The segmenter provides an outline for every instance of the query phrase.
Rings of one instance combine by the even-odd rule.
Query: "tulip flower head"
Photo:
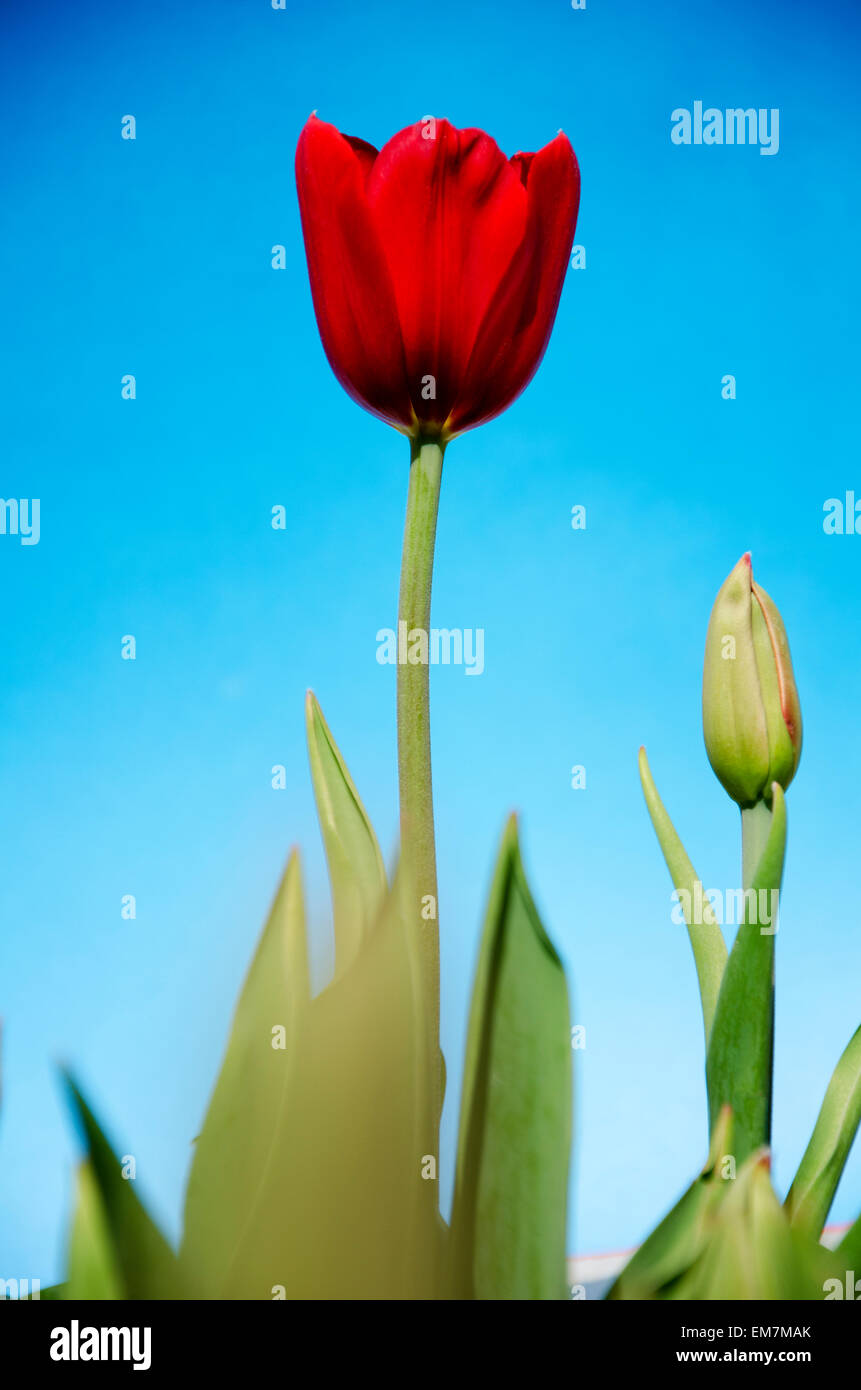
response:
[[[296,178],[313,301],[323,345],[337,379],[359,404],[412,438],[436,438],[442,443],[503,411],[527,385],[542,359],[553,325],[573,241],[581,181],[574,151],[562,132],[539,152],[505,157],[490,136],[476,129],[456,130],[448,121],[430,117],[397,133],[379,152],[363,140],[344,135],[312,114],[302,132],[296,153]]]
[[[703,689],[703,725],[707,753],[713,769],[730,796],[742,807],[752,806],[762,799],[770,800],[772,783],[777,782],[785,790],[793,778],[800,759],[802,736],[801,713],[785,629],[777,608],[766,592],[753,581],[750,554],[743,555],[720,589],[710,619],[706,642]]]

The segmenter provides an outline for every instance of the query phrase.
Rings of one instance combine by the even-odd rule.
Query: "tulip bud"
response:
[[[802,735],[800,706],[793,674],[787,638],[780,614],[770,597],[753,581],[750,554],[745,554],[724,582],[713,607],[706,640],[703,689],[703,721],[706,749],[712,767],[728,794],[742,807],[752,806],[763,798],[770,800],[770,789],[775,780],[786,790],[795,773],[800,759]]]

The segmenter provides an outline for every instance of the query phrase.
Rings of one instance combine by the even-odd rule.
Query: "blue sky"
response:
[[[1,496],[41,499],[40,544],[0,535],[4,633],[0,691],[0,1012],[5,1024],[0,1157],[0,1276],[57,1277],[75,1147],[55,1076],[58,1058],[72,1064],[124,1153],[135,1154],[141,1191],[175,1235],[186,1171],[243,973],[289,845],[302,843],[321,973],[326,961],[327,886],[304,753],[303,693],[314,687],[389,854],[397,839],[394,670],[376,663],[376,631],[393,624],[408,463],[407,442],[359,410],[337,386],[321,350],[309,296],[292,171],[294,144],[310,110],[375,144],[428,112],[489,130],[507,152],[540,147],[563,127],[581,160],[583,270],[569,272],[549,353],[530,389],[504,417],[453,443],[446,458],[434,593],[434,624],[485,629],[485,673],[431,672],[443,967],[443,1038],[449,1074],[443,1190],[448,1192],[462,1044],[481,914],[505,814],[520,810],[526,867],[549,930],[564,954],[587,1047],[578,1056],[571,1250],[606,1250],[636,1243],[673,1200],[704,1157],[702,1031],[686,933],[670,921],[670,885],[640,797],[635,754],[644,741],[659,788],[707,886],[732,887],[738,878],[738,816],[708,768],[699,707],[703,640],[715,590],[744,549],[788,628],[806,725],[803,763],[788,798],[790,838],[778,956],[775,1158],[778,1184],[789,1185],[834,1063],[861,1017],[861,919],[857,889],[861,668],[861,537],[824,535],[823,502],[861,486],[857,447],[858,16],[850,5],[638,3],[611,1],[417,5],[204,0],[136,7],[48,4],[4,6],[2,275]],[[670,113],[694,104],[780,109],[780,150],[673,145]],[[861,1153],[853,1154],[832,1218],[847,1221],[861,1208]],[[124,893],[137,895],[137,920],[120,919]],[[137,661],[120,660],[121,637],[136,636]],[[137,400],[120,399],[123,374],[136,375]],[[586,789],[570,789],[572,764],[587,767]],[[119,138],[123,115],[136,116],[136,141]],[[569,527],[574,504],[587,507],[586,531]],[[286,790],[269,786],[274,763],[287,767]],[[286,530],[270,529],[274,504],[287,507]],[[737,377],[737,400],[720,397],[726,373]],[[269,264],[276,243],[288,248],[284,271]]]

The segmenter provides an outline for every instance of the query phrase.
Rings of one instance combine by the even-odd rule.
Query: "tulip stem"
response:
[[[763,935],[761,926],[754,925],[746,930],[758,934],[761,951],[754,974],[763,993],[759,1003],[763,1013],[755,1046],[748,1051],[743,1063],[751,1080],[749,1091],[760,1098],[752,1113],[737,1115],[736,1143],[744,1151],[745,1144],[751,1150],[759,1145],[770,1144],[774,1054],[774,934]],[[744,891],[752,888],[769,839],[773,816],[771,807],[762,799],[753,806],[742,810],[742,879]],[[777,882],[759,882],[759,888],[776,887],[779,891],[782,875],[782,849]],[[758,898],[752,920],[756,924],[759,905]],[[748,921],[748,912],[745,908],[744,922]],[[776,920],[770,925],[776,928]]]
[[[741,810],[742,831],[742,870],[743,888],[746,890],[752,887],[755,873],[766,846],[773,816],[771,810],[764,800],[760,800],[753,806]]]
[[[444,448],[437,440],[413,440],[401,572],[398,623],[397,707],[401,853],[406,862],[416,894],[429,1033],[435,1128],[442,1108],[442,1080],[439,1045],[440,984],[436,862],[431,767],[429,704],[430,609],[434,550]]]

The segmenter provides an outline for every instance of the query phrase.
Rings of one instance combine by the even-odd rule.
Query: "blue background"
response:
[[[303,691],[315,688],[389,855],[397,843],[394,669],[376,664],[376,630],[394,624],[408,444],[349,401],[325,364],[310,303],[292,171],[294,144],[310,110],[376,144],[428,112],[491,131],[506,152],[538,148],[564,127],[581,160],[583,270],[569,272],[551,345],[536,381],[505,416],[452,444],[446,459],[434,594],[435,625],[486,629],[486,672],[431,671],[448,1095],[442,1192],[448,1193],[468,996],[486,890],[506,811],[518,808],[533,891],[568,965],[587,1048],[578,1054],[571,1251],[606,1250],[636,1243],[686,1184],[705,1154],[702,1031],[686,931],[670,922],[670,884],[639,794],[635,753],[645,741],[659,787],[707,887],[738,881],[738,815],[710,772],[702,746],[699,705],[703,638],[715,590],[743,550],[784,613],[805,716],[805,756],[789,797],[790,845],[777,958],[776,1181],[789,1185],[834,1063],[861,1017],[858,862],[861,537],[823,534],[823,501],[861,485],[857,443],[858,14],[851,5],[640,3],[612,0],[424,4],[199,0],[131,6],[48,3],[3,7],[1,495],[41,499],[39,546],[0,536],[0,1013],[5,1021],[0,1159],[0,1277],[59,1275],[75,1145],[56,1078],[59,1058],[73,1065],[164,1226],[176,1236],[185,1175],[243,974],[290,843],[302,843],[321,983],[328,954],[327,887],[304,751]],[[669,114],[694,104],[780,108],[780,151],[672,145]],[[831,1218],[848,1221],[861,1207],[861,1153],[854,1152]],[[136,635],[137,661],[120,660],[121,637]],[[120,919],[124,893],[137,895],[137,920]],[[123,374],[136,374],[137,400],[120,399]],[[738,400],[721,399],[723,374],[737,376]],[[586,766],[586,790],[570,789],[571,765]],[[585,533],[569,526],[574,504],[587,506]],[[287,790],[270,787],[274,763],[287,766]],[[286,531],[271,530],[271,507],[287,507]],[[124,114],[136,116],[137,140],[119,138]],[[286,270],[270,268],[276,243],[287,246]]]

